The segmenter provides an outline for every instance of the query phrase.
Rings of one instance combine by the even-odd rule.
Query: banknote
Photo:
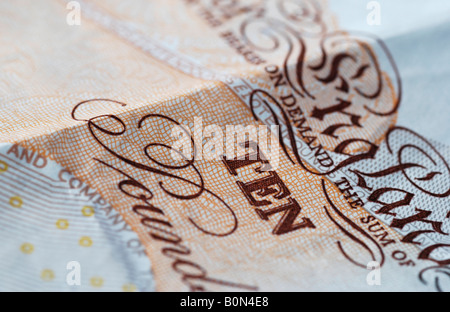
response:
[[[448,54],[448,3],[436,0],[429,3],[398,1],[253,0],[132,0],[34,1],[21,0],[0,4],[0,119],[1,243],[0,290],[123,291],[447,291],[450,286],[450,173],[449,108],[446,95]],[[411,16],[410,24],[400,16]]]

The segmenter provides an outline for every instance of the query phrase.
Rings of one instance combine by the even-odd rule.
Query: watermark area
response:
[[[377,26],[381,25],[381,4],[377,1],[371,1],[369,2],[368,2],[366,7],[369,12],[367,16],[366,21],[369,26]]]
[[[81,25],[81,6],[80,2],[76,1],[71,1],[67,3],[66,8],[69,12],[68,12],[66,17],[66,21],[69,26],[77,26]],[[381,5],[379,1],[368,1],[366,7],[369,12],[366,17],[366,21],[369,26],[377,26],[381,25]]]
[[[77,261],[71,261],[67,263],[66,268],[67,272],[66,277],[66,282],[68,286],[81,286],[81,264]],[[372,286],[381,286],[381,264],[375,261],[367,263],[367,268],[370,272],[367,274],[366,281],[367,285]]]
[[[381,264],[375,261],[372,261],[367,264],[367,269],[371,271],[367,274],[366,281],[368,286],[380,286],[381,284]]]
[[[68,12],[66,17],[66,21],[69,26],[77,26],[81,25],[81,4],[77,1],[71,1],[67,3],[66,8],[69,12]]]
[[[72,261],[67,263],[66,268],[68,272],[66,276],[66,282],[68,286],[80,286],[81,284],[81,266],[79,262],[77,261]]]
[[[193,161],[197,160],[218,161],[222,161],[224,158],[228,160],[248,160],[263,161],[264,165],[259,170],[264,171],[276,170],[279,166],[280,159],[279,126],[274,125],[269,127],[265,125],[227,125],[223,128],[215,124],[205,126],[201,117],[194,118],[194,125],[193,129],[179,125],[172,127],[171,136],[175,140],[171,147],[171,156],[174,161]]]

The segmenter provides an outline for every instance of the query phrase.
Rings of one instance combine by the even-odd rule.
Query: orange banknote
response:
[[[413,61],[419,57],[434,59],[424,51],[412,52],[410,40],[434,40],[431,35],[406,27],[403,34],[352,29],[352,1],[298,0],[170,0],[166,1],[132,0],[35,1],[19,0],[0,3],[0,221],[1,225],[0,290],[98,291],[447,291],[450,286],[450,142],[447,137],[449,110],[445,97],[431,95],[445,69],[423,69]],[[366,23],[378,23],[375,14],[384,4],[372,0]],[[446,52],[435,52],[435,60],[443,60]],[[443,33],[447,30],[436,20],[434,27]]]

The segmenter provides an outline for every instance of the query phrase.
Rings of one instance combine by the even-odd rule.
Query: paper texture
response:
[[[238,1],[181,0],[159,1],[79,1],[81,25],[67,25],[68,1],[47,0],[39,2],[21,0],[0,5],[0,111],[1,139],[0,160],[2,241],[0,290],[225,291],[442,291],[449,290],[450,240],[450,159],[447,92],[446,49],[446,4],[432,24],[427,17],[438,11],[424,11],[419,24],[382,28],[372,32],[351,14],[356,3],[318,0]],[[79,262],[81,269],[81,285],[71,285],[67,262]],[[230,125],[249,129],[241,145],[233,139],[228,145]],[[268,148],[262,146],[260,129],[273,129]],[[402,10],[402,6],[391,7],[383,1],[389,16]],[[183,137],[191,152],[174,148]],[[207,158],[215,130],[214,159]],[[243,152],[230,158],[229,150]],[[443,3],[421,5],[429,8]],[[218,148],[226,141],[227,149]]]

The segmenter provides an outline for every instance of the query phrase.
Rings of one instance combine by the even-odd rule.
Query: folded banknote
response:
[[[448,103],[450,31],[450,5],[447,1],[235,0],[82,0],[1,1],[0,7],[0,291],[448,291],[450,287],[450,107]]]

